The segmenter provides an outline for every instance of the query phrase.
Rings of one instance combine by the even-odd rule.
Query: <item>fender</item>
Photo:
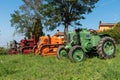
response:
[[[99,34],[99,35],[101,38],[106,36],[111,37],[110,35],[106,34]]]

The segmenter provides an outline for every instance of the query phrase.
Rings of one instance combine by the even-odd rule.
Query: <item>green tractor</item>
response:
[[[104,59],[106,59],[114,57],[116,51],[116,47],[115,40],[108,35],[106,34],[96,34],[98,33],[94,30],[90,30],[90,31],[86,29],[77,29],[74,31],[68,32],[67,35],[67,40],[64,46],[59,46],[59,48],[57,50],[57,57],[58,59],[62,59],[64,57],[69,57],[71,61],[76,62],[78,62],[84,60],[86,58],[86,54],[91,55],[91,52],[96,52],[99,56],[100,57]]]

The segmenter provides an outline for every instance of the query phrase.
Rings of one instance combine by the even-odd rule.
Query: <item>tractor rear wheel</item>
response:
[[[57,54],[56,55],[59,60],[63,58],[63,57],[67,57],[68,56],[67,51],[64,46],[59,46],[57,50]]]
[[[74,47],[70,49],[69,54],[68,54],[71,61],[74,62],[79,62],[84,60],[85,58],[85,53],[81,46],[75,45],[77,46],[72,46]]]
[[[99,42],[99,43],[97,47],[97,51],[99,55],[100,58],[105,58],[103,59],[110,58],[114,57],[116,51],[116,47],[114,39],[113,39],[110,37],[103,37]]]

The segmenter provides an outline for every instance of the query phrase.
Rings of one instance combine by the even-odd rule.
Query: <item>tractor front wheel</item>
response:
[[[63,57],[67,57],[68,56],[67,51],[64,46],[59,46],[57,50],[57,54],[56,55],[59,60],[63,58]]]
[[[75,46],[72,46],[74,47],[70,49],[69,54],[68,54],[71,61],[74,62],[79,62],[84,60],[85,58],[85,53],[81,46],[77,46],[79,45]]]
[[[114,39],[113,39],[110,37],[103,37],[99,42],[99,43],[97,47],[97,51],[100,57],[101,58],[105,58],[103,59],[110,58],[114,57],[116,51],[116,47]]]

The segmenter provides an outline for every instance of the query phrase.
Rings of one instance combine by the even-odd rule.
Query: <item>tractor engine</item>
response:
[[[93,47],[97,46],[98,42],[100,38],[99,36],[93,35],[86,29],[78,29],[73,32],[69,32],[67,35],[69,36],[67,36],[67,40],[68,42],[71,41],[69,42],[71,43],[67,43],[66,48],[71,48],[72,46],[79,45],[83,47],[85,51],[85,52],[89,52]]]

